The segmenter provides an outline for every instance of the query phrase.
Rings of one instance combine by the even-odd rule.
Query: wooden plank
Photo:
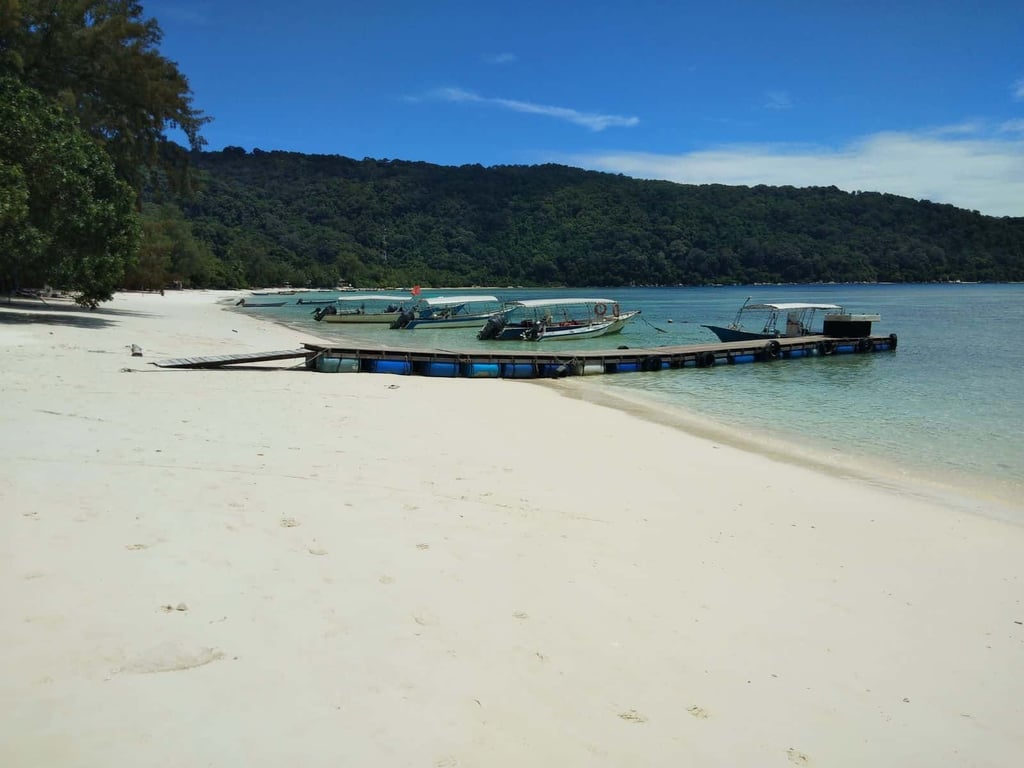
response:
[[[228,365],[300,358],[306,358],[309,354],[309,349],[295,349],[267,352],[259,352],[184,358],[155,361],[152,364],[162,368],[214,368]]]

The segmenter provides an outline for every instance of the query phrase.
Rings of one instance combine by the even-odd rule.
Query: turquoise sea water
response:
[[[748,295],[754,302],[809,301],[841,304],[850,311],[881,314],[874,334],[898,333],[898,352],[802,359],[769,363],[578,378],[596,393],[617,394],[667,413],[691,414],[745,436],[747,442],[767,447],[787,444],[842,466],[862,461],[894,479],[909,475],[1021,508],[1024,484],[1024,285],[943,284],[939,285],[846,285],[599,289],[530,291],[494,290],[503,299],[564,295],[612,297],[625,309],[641,308],[642,315],[617,336],[572,342],[549,342],[551,349],[604,349],[616,346],[644,347],[716,341],[702,323],[727,325]],[[474,330],[393,331],[384,327],[365,328],[313,322],[312,307],[292,304],[276,309],[248,310],[319,336],[400,346],[468,350],[494,347],[495,342],[477,342]],[[431,296],[453,291],[429,291]]]

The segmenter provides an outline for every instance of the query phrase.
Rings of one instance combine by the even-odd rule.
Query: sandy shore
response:
[[[313,337],[224,309],[214,293],[120,294],[100,311],[0,305],[0,500],[0,576],[6,586],[0,629],[0,766],[787,766],[1013,766],[1024,752],[1024,527],[780,462],[578,399],[538,382],[315,374],[276,362],[271,370],[171,371],[148,365],[153,359],[296,348]]]

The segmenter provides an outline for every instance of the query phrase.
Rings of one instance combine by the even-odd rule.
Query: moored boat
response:
[[[244,298],[240,298],[235,305],[247,308],[257,308],[280,307],[286,305],[288,301],[263,301],[251,302]]]
[[[387,324],[394,322],[405,309],[410,300],[409,296],[378,294],[350,294],[339,297],[329,305],[320,307],[312,313],[315,320],[332,323]]]
[[[489,295],[467,295],[465,296],[447,296],[422,298],[414,306],[402,313],[390,326],[396,329],[437,328],[478,328],[492,317],[503,312],[503,304],[497,297]]]
[[[819,334],[823,331],[813,328],[817,312],[839,315],[844,313],[843,307],[835,304],[791,302],[787,303],[766,303],[750,304],[749,296],[737,312],[732,324],[725,326],[703,325],[721,340],[727,342],[802,336]]]
[[[620,332],[628,321],[641,312],[637,310],[623,312],[615,300],[603,298],[572,298],[555,299],[528,299],[506,303],[504,311],[489,319],[477,335],[480,340],[508,341],[512,340],[543,341],[592,338]]]

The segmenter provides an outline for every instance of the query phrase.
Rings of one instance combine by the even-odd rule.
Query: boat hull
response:
[[[746,331],[745,330],[726,327],[707,325],[702,326],[712,331],[722,342],[743,341],[778,338],[779,334],[769,334]]]
[[[433,329],[479,328],[499,312],[488,313],[447,318],[413,318],[402,328],[407,329],[414,329],[418,328]]]
[[[349,313],[327,314],[323,315],[321,319],[323,322],[334,323],[359,324],[392,324],[399,316],[401,312],[392,312],[390,313]]]
[[[534,342],[568,340],[599,337],[621,332],[626,323],[638,313],[632,312],[616,316],[611,319],[582,324],[562,324],[543,326],[541,330],[536,334],[532,332],[536,326],[532,324],[526,325],[519,324],[506,326],[493,340],[498,341],[529,341]]]

